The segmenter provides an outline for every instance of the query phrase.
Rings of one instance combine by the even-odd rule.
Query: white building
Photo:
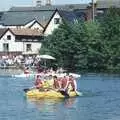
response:
[[[0,18],[0,41],[1,39],[0,46],[0,55],[5,54],[30,54],[38,53],[38,49],[42,48],[41,47],[41,42],[43,38],[43,36],[47,36],[53,32],[64,20],[69,22],[73,22],[80,18],[85,18],[84,13],[78,10],[76,11],[71,11],[72,8],[78,9],[79,7],[79,5],[68,6],[64,5],[60,6],[52,6],[48,5],[50,6],[32,7],[12,7],[10,10],[3,13]],[[86,6],[82,7],[83,10]],[[59,8],[59,10],[57,9],[55,8]]]
[[[2,55],[11,54],[15,55],[24,54],[36,54],[38,53],[41,46],[41,42],[43,38],[42,34],[41,32],[37,30],[27,29],[26,28],[22,29],[9,28],[7,29],[0,29],[0,54]]]

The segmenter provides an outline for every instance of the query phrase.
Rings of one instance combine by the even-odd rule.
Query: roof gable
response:
[[[7,28],[3,28],[1,29],[0,30],[0,40],[6,33],[6,32],[10,31],[14,36],[14,33],[10,30],[12,29]]]
[[[77,20],[81,20],[85,21],[86,20],[86,16],[85,12],[79,11],[81,10],[69,11],[65,11],[56,9],[55,11],[49,20],[45,27],[43,32],[45,32],[48,26],[55,15],[57,12],[59,14],[62,19],[62,20],[73,23]]]
[[[31,27],[34,26],[37,22],[38,25],[44,29],[44,28],[36,19],[29,27],[29,28],[33,28]]]
[[[57,12],[59,11],[56,9],[49,20],[44,29],[43,32],[45,32],[48,26],[56,13]]]

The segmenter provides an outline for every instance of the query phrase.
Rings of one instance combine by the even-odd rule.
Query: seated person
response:
[[[75,91],[76,93],[77,89],[77,85],[76,81],[72,75],[69,76],[68,89],[70,85],[71,86],[70,90],[73,91]]]
[[[61,78],[61,90],[67,91],[68,85],[68,81],[69,83],[68,78],[67,76],[63,76],[65,77]]]
[[[40,80],[40,75],[37,75],[35,82],[35,85],[37,89],[39,89],[43,87],[43,83],[41,79]]]
[[[47,78],[46,82],[47,82],[49,88],[53,88],[52,87],[54,83],[53,76],[51,75],[50,74]]]
[[[30,67],[26,67],[24,70],[24,74],[29,74],[30,73],[29,68]]]
[[[61,89],[61,81],[56,77],[58,76],[53,76],[53,88],[58,90]]]

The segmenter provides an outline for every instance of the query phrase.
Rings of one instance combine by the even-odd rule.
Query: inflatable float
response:
[[[72,91],[70,91],[68,95],[67,93],[63,91],[59,91],[59,92],[55,90],[43,91],[38,90],[40,89],[24,89],[25,94],[27,98],[33,98],[37,99],[48,98],[62,98],[71,97],[82,96],[82,93],[77,91],[78,92]]]

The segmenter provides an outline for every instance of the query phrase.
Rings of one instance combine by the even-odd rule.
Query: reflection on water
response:
[[[111,76],[107,76],[100,74],[96,74],[92,75],[83,75],[80,80],[77,81],[78,85],[78,90],[83,93],[83,96],[78,97],[74,98],[64,99],[43,99],[39,100],[31,99],[26,99],[23,89],[31,87],[33,85],[33,81],[32,80],[28,80],[25,78],[15,78],[17,79],[10,77],[0,77],[0,120],[120,120],[120,76],[115,76],[109,75]]]
[[[53,112],[57,111],[57,108],[58,110],[60,105],[64,105],[64,107],[70,107],[74,106],[76,99],[77,98],[72,98],[62,99],[56,98],[58,99],[41,99],[37,100],[33,99],[29,98],[31,99],[27,99],[28,104],[33,104],[39,111],[44,112]]]
[[[75,98],[68,98],[70,99],[65,99],[64,106],[66,107],[70,107],[74,106],[77,99]]]

